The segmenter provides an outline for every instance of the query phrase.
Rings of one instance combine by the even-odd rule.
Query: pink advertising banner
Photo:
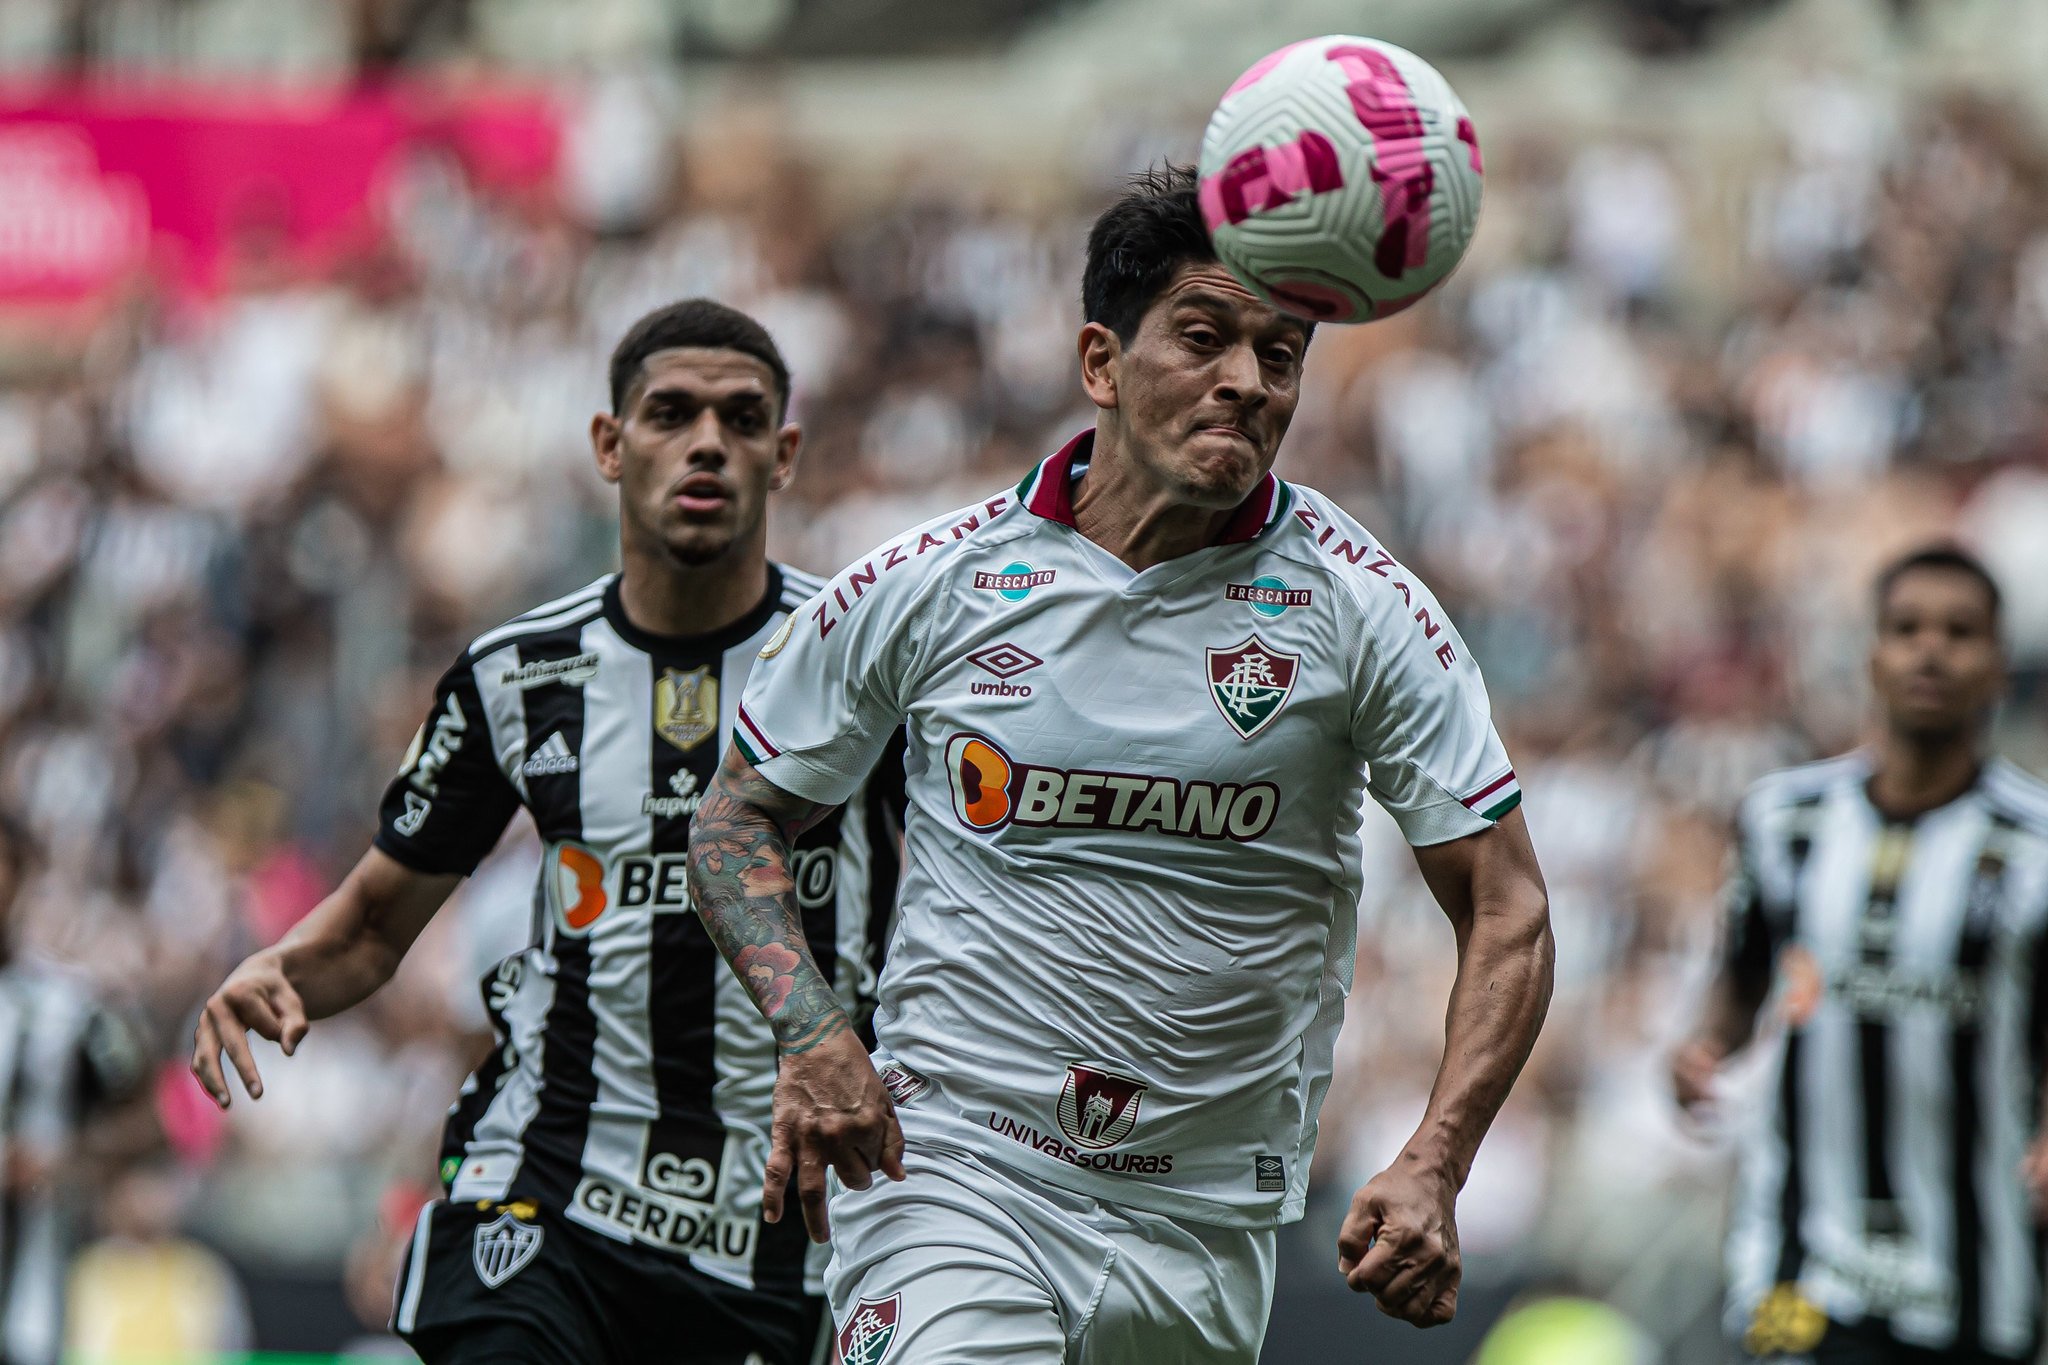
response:
[[[316,271],[373,242],[381,231],[384,192],[403,157],[419,146],[441,146],[459,159],[474,185],[517,194],[547,193],[552,187],[560,141],[558,114],[546,96],[530,91],[446,91],[423,85],[398,84],[330,94],[295,95],[184,87],[0,91],[0,306],[90,301],[148,269],[180,296],[203,299],[221,289],[238,245],[256,233],[300,269]]]

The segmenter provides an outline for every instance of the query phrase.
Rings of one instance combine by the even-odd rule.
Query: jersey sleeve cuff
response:
[[[845,802],[859,785],[860,778],[848,779],[832,769],[809,762],[800,755],[782,752],[771,758],[757,760],[748,755],[757,772],[778,788],[802,799],[824,805],[836,806]]]
[[[1489,819],[1475,813],[1452,798],[1420,808],[1390,811],[1410,847],[1421,847],[1446,842],[1481,832],[1492,827],[1498,817]]]

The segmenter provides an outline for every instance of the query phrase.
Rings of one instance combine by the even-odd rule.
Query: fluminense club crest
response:
[[[1122,1075],[1092,1067],[1069,1064],[1056,1109],[1056,1117],[1063,1134],[1079,1148],[1101,1150],[1123,1142],[1137,1123],[1141,1096],[1149,1085]]]
[[[881,1365],[894,1341],[901,1308],[901,1293],[879,1300],[861,1299],[837,1335],[838,1359],[841,1365]]]
[[[1246,740],[1265,728],[1276,717],[1290,693],[1298,674],[1300,655],[1274,650],[1255,634],[1228,649],[1207,649],[1206,656],[1211,696],[1226,721]]]

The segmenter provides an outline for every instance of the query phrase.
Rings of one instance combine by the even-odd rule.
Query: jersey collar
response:
[[[1018,497],[1034,515],[1071,527],[1075,526],[1073,511],[1073,484],[1077,465],[1085,470],[1092,456],[1095,433],[1091,428],[1076,435],[1042,463],[1018,487]],[[1232,544],[1254,540],[1279,522],[1292,500],[1291,488],[1269,472],[1231,515],[1218,544]]]
[[[784,580],[779,565],[769,561],[767,590],[761,600],[743,616],[716,631],[694,636],[661,635],[638,627],[628,618],[620,598],[622,575],[614,573],[603,594],[603,616],[615,632],[631,647],[655,657],[691,657],[717,655],[752,638],[780,611]]]

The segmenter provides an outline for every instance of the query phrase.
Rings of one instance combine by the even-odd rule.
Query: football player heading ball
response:
[[[1097,421],[1012,488],[904,534],[843,571],[763,650],[691,836],[691,882],[700,916],[775,1031],[782,1052],[765,1197],[774,1212],[791,1171],[813,1236],[833,1242],[826,1282],[844,1362],[1254,1362],[1271,1302],[1276,1225],[1299,1217],[1354,956],[1363,793],[1393,814],[1454,928],[1459,956],[1440,1070],[1422,1122],[1393,1165],[1356,1193],[1338,1241],[1339,1269],[1386,1312],[1423,1326],[1451,1319],[1460,1281],[1454,1202],[1483,1136],[1535,1041],[1549,997],[1553,952],[1544,890],[1478,669],[1430,591],[1332,500],[1269,472],[1296,405],[1311,325],[1258,298],[1216,260],[1191,169],[1141,175],[1095,223],[1088,241],[1078,359]],[[910,737],[905,873],[871,1058],[811,957],[792,887],[790,841],[847,795],[906,720]]]

